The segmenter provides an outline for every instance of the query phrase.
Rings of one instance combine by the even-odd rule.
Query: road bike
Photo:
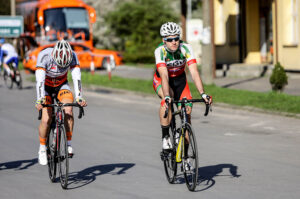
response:
[[[179,100],[171,100],[171,107],[172,119],[170,124],[171,130],[170,137],[172,145],[172,149],[166,150],[162,150],[161,154],[161,158],[164,164],[164,168],[167,179],[169,183],[173,184],[175,181],[177,173],[177,167],[179,163],[184,176],[187,187],[190,191],[194,191],[196,187],[197,183],[198,173],[198,155],[196,138],[193,130],[191,125],[188,121],[188,116],[186,110],[186,103],[204,102],[206,106],[204,116],[207,116],[209,111],[211,108],[209,104],[206,104],[204,99],[193,99],[189,100],[185,99]],[[179,114],[181,122],[177,128],[176,126],[175,116]],[[174,112],[174,105],[179,103],[181,104],[181,109]],[[168,108],[163,116],[166,118],[168,114]],[[208,99],[210,98],[208,95]]]
[[[52,116],[52,121],[49,132],[47,138],[46,146],[47,150],[48,166],[48,171],[51,182],[55,182],[56,176],[56,171],[58,166],[59,172],[60,182],[63,189],[66,189],[68,184],[69,166],[69,158],[73,157],[69,154],[68,154],[66,133],[64,125],[64,114],[63,107],[71,106],[79,108],[79,113],[78,117],[80,120],[84,114],[84,109],[77,103],[64,103],[59,102],[55,104],[41,104],[45,107],[53,107]],[[42,110],[40,110],[38,119],[40,120],[42,115]]]
[[[22,78],[20,72],[17,68],[12,65],[16,63],[11,63],[7,65],[9,66],[11,71],[13,71],[13,74],[9,74],[6,69],[5,70],[2,66],[3,72],[3,77],[5,84],[7,88],[12,89],[13,87],[14,82],[20,90],[21,88],[22,90]]]

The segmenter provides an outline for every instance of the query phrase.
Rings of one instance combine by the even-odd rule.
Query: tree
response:
[[[11,10],[10,9],[10,1],[4,0],[0,0],[0,6],[1,4],[0,9],[0,15],[10,15]]]
[[[109,13],[105,18],[108,23],[109,23],[110,29],[109,31],[113,31],[121,40],[119,44],[119,50],[124,51],[124,60],[129,62],[152,63],[154,62],[154,51],[157,46],[161,41],[160,32],[160,26],[164,23],[169,21],[173,21],[177,22],[178,18],[173,14],[173,10],[169,6],[171,1],[161,0],[163,1],[151,0],[135,0],[131,2],[126,2],[122,4],[114,11]]]

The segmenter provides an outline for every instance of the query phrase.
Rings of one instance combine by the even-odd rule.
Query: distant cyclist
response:
[[[35,75],[36,75],[36,80],[37,100],[35,105],[38,110],[42,110],[42,118],[39,127],[39,131],[40,145],[38,155],[38,160],[41,165],[47,165],[46,144],[47,133],[48,133],[52,117],[52,108],[43,108],[41,104],[49,104],[53,103],[54,98],[63,103],[73,103],[73,95],[67,80],[67,76],[69,69],[70,69],[74,85],[75,95],[76,102],[81,106],[85,106],[87,105],[86,101],[82,98],[81,81],[81,73],[77,56],[71,48],[70,44],[64,40],[60,40],[55,44],[54,48],[47,48],[40,52],[38,56]],[[65,117],[64,119],[65,123],[65,127],[67,135],[68,145],[68,152],[71,156],[73,153],[73,148],[71,147],[71,143],[74,121],[72,107],[64,107]]]
[[[211,103],[213,101],[206,99],[207,95],[205,94],[202,82],[198,71],[195,57],[194,57],[192,49],[190,45],[180,40],[181,29],[175,22],[167,22],[161,26],[160,33],[163,42],[155,49],[156,70],[154,74],[153,87],[156,92],[161,99],[161,104],[159,112],[160,122],[162,130],[162,146],[163,150],[172,148],[171,141],[169,135],[169,130],[171,118],[172,117],[170,113],[171,109],[169,109],[169,113],[167,118],[163,118],[166,108],[167,108],[166,101],[171,102],[171,96],[176,100],[184,99],[182,98],[192,99],[191,93],[189,87],[186,77],[185,71],[185,67],[187,64],[193,80],[198,91],[201,96],[207,103]],[[187,105],[187,113],[190,123],[190,116],[192,108],[192,104]]]
[[[7,74],[11,75],[12,77],[15,75],[13,70],[10,70],[9,64],[13,64],[12,65],[15,69],[18,69],[18,62],[19,64],[18,55],[14,47],[14,46],[9,43],[5,43],[5,39],[3,38],[1,38],[0,41],[0,65],[3,64],[3,70],[6,70]],[[20,73],[18,72],[20,71],[16,70],[16,73]]]

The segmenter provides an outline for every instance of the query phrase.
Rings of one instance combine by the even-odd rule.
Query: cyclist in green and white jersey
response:
[[[180,100],[184,98],[193,99],[187,82],[185,71],[185,67],[187,64],[192,77],[192,78],[198,91],[202,98],[208,103],[212,103],[212,97],[208,100],[198,71],[196,61],[192,49],[190,45],[180,40],[181,29],[175,22],[167,22],[161,26],[160,33],[162,37],[162,43],[155,49],[156,70],[154,74],[153,87],[159,97],[162,99],[159,114],[162,131],[163,149],[170,149],[172,146],[169,136],[169,127],[172,115],[171,114],[171,108],[169,108],[169,113],[167,118],[163,118],[166,108],[167,108],[166,101],[171,102],[171,96],[176,100]],[[191,103],[187,108],[188,117],[190,118],[192,108]]]

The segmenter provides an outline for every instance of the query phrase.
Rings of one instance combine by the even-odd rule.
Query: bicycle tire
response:
[[[59,142],[58,157],[59,166],[60,182],[63,189],[66,189],[68,184],[68,178],[69,164],[69,160],[67,146],[67,139],[65,130],[63,126],[62,125],[59,129]]]
[[[52,127],[48,136],[47,143],[47,151],[48,165],[48,169],[49,177],[51,181],[51,182],[55,182],[56,176],[57,163],[57,159],[56,140],[53,139],[56,139],[54,135],[55,132],[54,131],[55,129],[53,128]]]
[[[5,69],[4,68],[4,72],[3,76],[5,84],[8,89],[12,89],[13,87],[13,80],[10,75],[9,75]]]
[[[192,169],[190,170],[186,170],[183,164],[183,171],[186,184],[187,188],[191,191],[194,191],[196,187],[197,183],[198,173],[198,154],[196,138],[195,138],[191,125],[187,123],[185,127],[186,127],[186,131],[188,132],[189,140],[189,145],[187,153],[187,157],[182,157],[186,159],[188,158],[191,161],[192,165]],[[185,155],[183,154],[182,154],[183,156]]]
[[[167,179],[170,184],[173,184],[176,178],[177,170],[176,153],[176,149],[174,136],[172,136],[176,133],[171,133],[170,138],[172,142],[173,146],[173,149],[167,151],[163,151],[164,158],[163,163],[164,161],[164,166],[165,174]]]

